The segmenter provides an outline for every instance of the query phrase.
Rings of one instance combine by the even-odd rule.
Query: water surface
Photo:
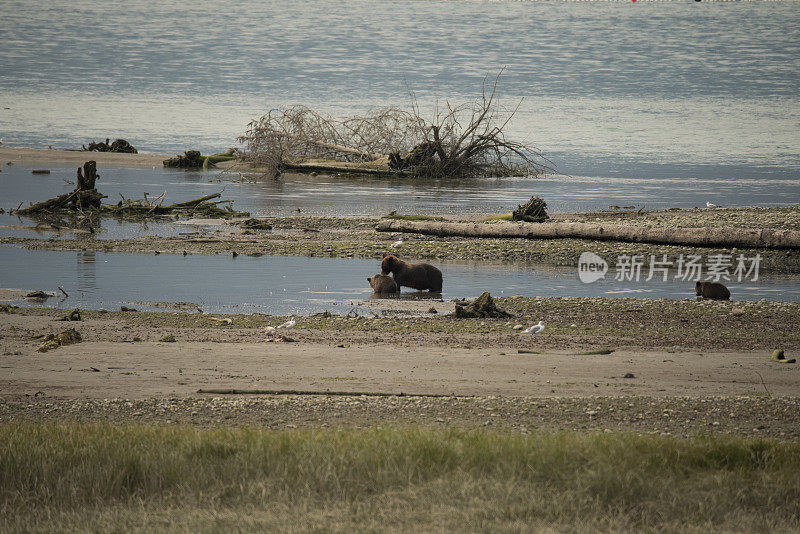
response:
[[[104,201],[110,204],[122,197],[130,199],[155,198],[166,192],[164,204],[183,201],[224,190],[222,198],[234,201],[232,205],[237,211],[246,211],[255,216],[323,215],[328,216],[381,216],[391,212],[438,215],[507,213],[536,195],[545,198],[550,212],[580,212],[609,209],[612,205],[652,210],[703,207],[708,200],[719,206],[734,207],[768,205],[791,205],[800,203],[800,179],[760,178],[756,179],[716,178],[688,180],[558,176],[532,179],[520,178],[457,180],[403,180],[367,177],[306,176],[286,174],[279,179],[256,182],[240,182],[238,174],[214,172],[189,172],[160,168],[100,167],[98,189],[110,197]],[[23,202],[40,201],[73,190],[75,171],[74,167],[52,166],[50,175],[32,175],[30,166],[6,166],[0,174],[0,206],[7,211]],[[208,227],[190,227],[159,221],[123,224],[105,217],[95,237],[102,239],[111,239],[152,235],[172,236],[191,231],[213,231]],[[0,213],[0,236],[32,236],[31,232],[14,227],[31,221]],[[49,236],[51,229],[44,227],[37,230],[39,235]]]
[[[94,139],[124,137],[144,151],[222,150],[232,145],[250,120],[274,107],[302,103],[342,117],[389,105],[408,106],[411,90],[424,113],[432,113],[435,105],[472,99],[480,92],[484,79],[504,68],[499,95],[507,108],[522,104],[508,132],[539,147],[567,174],[579,176],[702,178],[798,177],[800,162],[800,11],[797,2],[606,2],[325,0],[314,2],[244,0],[233,5],[217,0],[192,2],[131,0],[124,5],[84,0],[36,2],[4,1],[0,21],[0,135],[8,146],[77,147]]]
[[[0,287],[58,292],[59,285],[69,294],[68,298],[50,298],[45,304],[20,303],[64,308],[117,309],[122,305],[150,310],[136,302],[195,302],[206,312],[289,314],[306,315],[325,311],[346,314],[372,293],[365,278],[380,272],[380,260],[270,256],[257,257],[221,255],[205,256],[161,254],[157,256],[117,253],[35,251],[0,245]],[[580,283],[575,269],[553,269],[528,264],[498,265],[475,263],[437,263],[444,276],[443,299],[475,297],[487,290],[494,296],[554,296],[662,298],[679,299],[694,298],[693,283],[680,281],[618,282],[611,278],[590,284]],[[734,299],[800,301],[800,285],[791,277],[762,277],[757,283],[728,283]],[[405,288],[403,294],[412,298],[414,293]]]

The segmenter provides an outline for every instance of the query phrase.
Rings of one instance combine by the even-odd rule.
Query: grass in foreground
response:
[[[530,528],[585,531],[650,529],[775,531],[800,529],[800,443],[726,438],[697,438],[688,440],[617,433],[538,433],[527,436],[491,432],[408,428],[273,431],[251,428],[246,429],[84,424],[25,424],[0,426],[0,532],[76,530],[113,531],[332,530],[430,530],[513,531]]]

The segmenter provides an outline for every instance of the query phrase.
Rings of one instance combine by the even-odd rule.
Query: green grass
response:
[[[0,426],[0,531],[177,531],[278,530],[282,531],[419,530],[519,531],[532,528],[581,531],[620,530],[774,531],[800,529],[800,443],[726,438],[695,438],[690,440],[616,433],[536,433],[526,436],[494,432],[408,428],[272,431],[253,428],[197,428],[182,426],[75,424],[15,424]]]

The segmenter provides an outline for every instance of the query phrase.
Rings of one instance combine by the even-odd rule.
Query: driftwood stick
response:
[[[233,388],[229,389],[221,388],[223,389],[199,389],[196,393],[203,394],[234,395],[299,395],[342,396],[401,397],[432,397],[436,398],[453,397],[470,397],[470,395],[440,394],[428,393],[404,393],[378,392],[334,391],[322,390],[318,391],[296,390],[243,389],[237,389]]]
[[[222,192],[212,194],[192,200],[172,204],[165,207],[164,209],[175,209],[192,207],[211,199],[220,197]]]
[[[15,213],[24,214],[45,211],[63,207],[80,192],[76,190],[71,192],[37,203],[23,209],[17,209]]]
[[[399,220],[381,220],[376,227],[377,231],[411,233],[441,236],[458,236],[482,238],[506,238],[547,239],[568,238],[706,247],[730,247],[795,249],[800,248],[800,231],[772,229],[710,228],[651,228],[610,224],[582,223],[511,223],[507,222],[487,223],[469,223],[425,222]]]

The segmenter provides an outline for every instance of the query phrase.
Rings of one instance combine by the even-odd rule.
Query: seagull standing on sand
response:
[[[404,242],[402,238],[399,239],[390,245],[390,248],[395,249],[397,249],[402,246]]]
[[[541,320],[538,324],[532,326],[524,330],[523,329],[523,333],[534,334],[540,333],[544,328],[544,322],[545,321]]]
[[[709,208],[717,208],[718,206],[707,201],[706,203],[706,207]]]
[[[296,325],[296,322],[293,316],[292,318],[291,316],[290,320],[278,326],[277,329],[290,329]]]

